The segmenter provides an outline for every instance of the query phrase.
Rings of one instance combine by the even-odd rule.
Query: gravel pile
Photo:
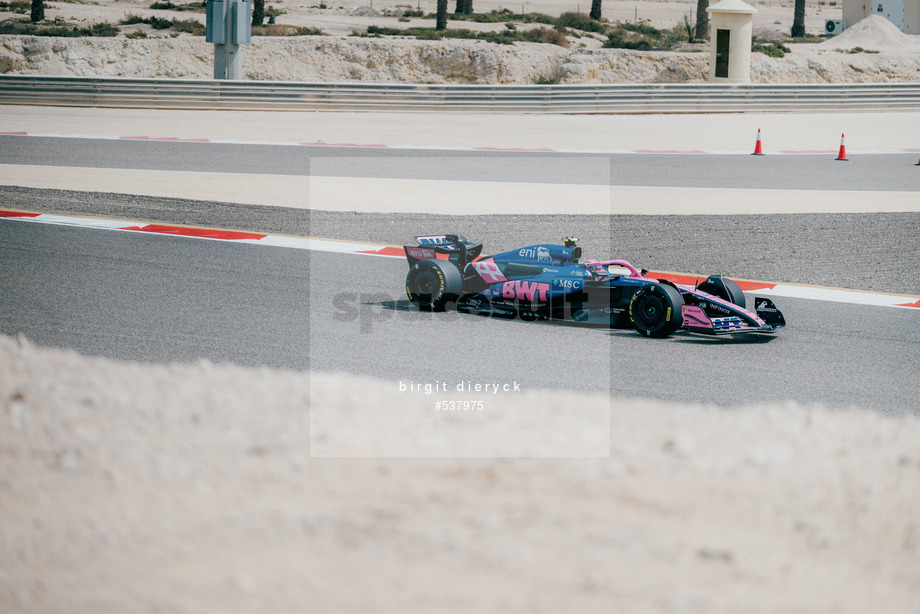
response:
[[[881,52],[907,52],[920,53],[920,36],[906,34],[885,17],[876,14],[870,16],[847,28],[839,34],[819,44],[823,48],[848,50],[858,48]]]
[[[789,405],[720,409],[548,392],[461,395],[485,402],[483,411],[436,411],[432,394],[399,391],[395,383],[336,375],[270,371],[209,364],[149,366],[80,357],[72,353],[39,349],[22,339],[0,339],[0,612],[401,612],[609,612],[612,605],[629,612],[912,612],[920,608],[920,420]]]

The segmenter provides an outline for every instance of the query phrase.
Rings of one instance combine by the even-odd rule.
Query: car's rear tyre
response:
[[[462,275],[455,265],[447,261],[430,259],[417,262],[409,270],[406,280],[406,290],[409,300],[424,311],[444,311],[448,303],[457,303],[462,289]]]
[[[707,280],[698,286],[699,290],[713,295],[735,304],[742,308],[746,308],[746,300],[744,295],[737,283],[730,279],[717,275],[711,275]]]
[[[634,294],[629,305],[629,315],[631,323],[638,332],[648,337],[665,338],[680,329],[683,323],[682,307],[684,303],[682,296],[678,290],[670,286],[662,284],[651,284],[643,287]]]

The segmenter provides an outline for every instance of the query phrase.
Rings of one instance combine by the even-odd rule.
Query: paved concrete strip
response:
[[[883,194],[846,191],[769,190],[570,185],[495,182],[447,181],[229,174],[200,172],[124,170],[18,165],[1,165],[0,184],[24,187],[132,194],[335,211],[467,214],[551,214],[563,211],[572,214],[724,215],[738,214],[846,212],[851,213],[920,211],[920,199],[914,192],[887,192]]]
[[[846,289],[838,289],[814,286],[791,284],[778,284],[771,288],[756,290],[759,295],[796,298],[862,305],[888,307],[899,307],[915,309],[920,309],[920,297],[908,295],[899,295],[883,293],[866,292]]]
[[[368,212],[491,214],[556,214],[562,211],[571,214],[726,215],[735,214],[920,211],[920,198],[913,192],[887,192],[882,195],[866,192],[657,187],[635,186],[598,186],[521,183],[338,178],[321,177],[311,179],[310,203],[313,209]]]
[[[615,154],[702,154],[725,155],[752,155],[751,150],[673,149],[612,149],[608,148],[588,149],[568,149],[501,147],[475,147],[464,145],[455,145],[451,146],[399,144],[386,145],[378,143],[354,142],[312,142],[223,139],[103,135],[64,133],[7,131],[0,131],[0,136],[12,136],[42,138],[97,140],[183,143],[203,143],[252,146],[256,145],[302,147],[326,147],[330,149],[347,149],[404,150],[426,152],[470,151],[516,153],[565,153],[606,155]],[[816,149],[769,151],[770,155],[836,155],[840,147],[831,149]],[[866,149],[854,150],[850,147],[849,154],[861,155],[913,153],[920,153],[920,148],[894,149]]]
[[[249,175],[182,171],[161,171],[104,169],[73,167],[17,165],[0,165],[0,184],[32,188],[66,189],[79,191],[116,193],[248,204],[270,205],[304,209],[309,207],[310,177],[253,174]]]
[[[763,147],[767,153],[782,151],[837,151],[841,133],[846,133],[848,150],[910,151],[920,148],[918,134],[904,127],[920,125],[920,112],[816,113],[750,113],[736,114],[551,116],[520,114],[452,113],[397,113],[214,111],[194,111],[39,107],[0,105],[0,125],[4,132],[79,134],[97,136],[166,138],[402,146],[416,146],[593,151],[754,151],[757,128],[762,129]]]

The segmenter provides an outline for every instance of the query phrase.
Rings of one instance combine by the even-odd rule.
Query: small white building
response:
[[[879,15],[886,18],[906,34],[915,35],[920,35],[920,0],[843,0],[843,15],[844,27],[849,27],[872,15]]]
[[[710,14],[711,44],[710,73],[710,82],[737,83],[750,83],[752,28],[752,17],[758,11],[741,0],[722,0],[706,9]]]

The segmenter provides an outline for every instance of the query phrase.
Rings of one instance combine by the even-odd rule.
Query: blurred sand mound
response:
[[[920,53],[920,37],[904,34],[890,20],[878,15],[872,15],[847,28],[841,33],[820,44],[819,47],[833,49],[850,49],[858,47],[869,50],[882,51],[915,51]]]
[[[0,336],[0,612],[155,612],[611,612],[911,612],[920,604],[920,420],[783,404],[725,410],[554,392],[431,395],[399,391],[398,383],[332,374],[282,372],[222,365],[143,365],[88,358]],[[483,400],[483,411],[436,412],[434,399]],[[596,458],[538,458],[576,452]]]

